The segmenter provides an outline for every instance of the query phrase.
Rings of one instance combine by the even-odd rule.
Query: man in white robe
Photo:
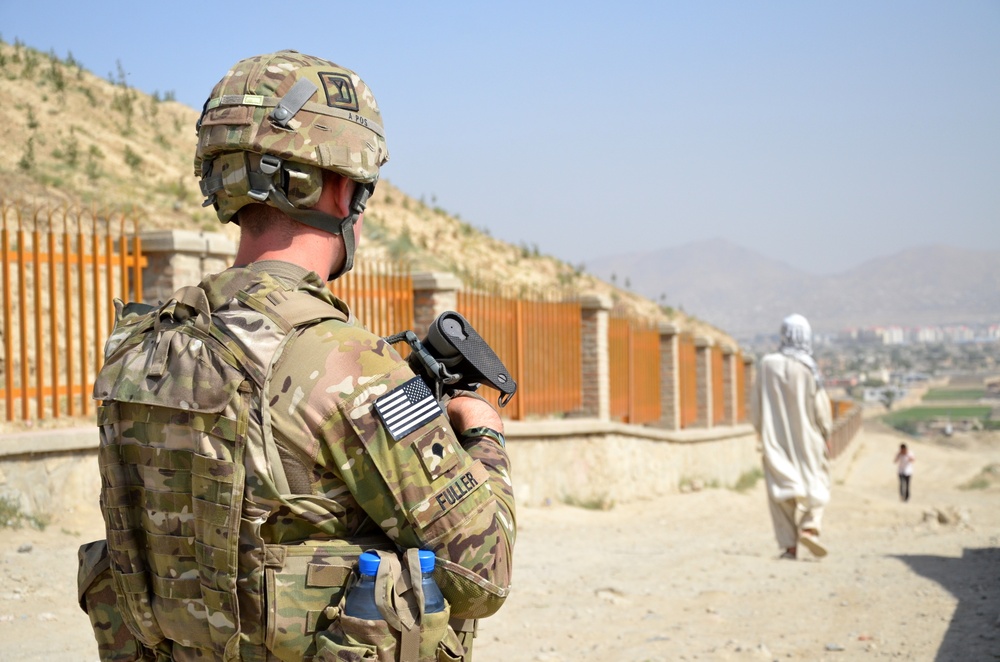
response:
[[[802,315],[791,315],[782,322],[780,350],[763,357],[758,366],[751,402],[751,418],[763,446],[763,466],[771,514],[778,543],[783,550],[782,558],[796,558],[798,544],[805,546],[818,558],[828,553],[820,540],[823,509],[830,500],[830,480],[828,460],[828,440],[832,424],[831,406],[811,350],[811,330],[808,322]]]

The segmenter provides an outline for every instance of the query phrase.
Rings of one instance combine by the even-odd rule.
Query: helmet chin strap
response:
[[[299,209],[294,206],[283,192],[271,183],[267,192],[267,199],[278,209],[298,222],[332,234],[343,235],[345,251],[345,261],[340,270],[328,275],[328,280],[333,280],[350,271],[353,266],[356,247],[355,224],[365,210],[367,202],[374,189],[374,184],[357,183],[351,200],[349,215],[342,218],[314,209]]]

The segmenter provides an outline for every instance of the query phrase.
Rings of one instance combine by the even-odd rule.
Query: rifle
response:
[[[463,316],[453,311],[446,311],[433,320],[425,338],[421,341],[413,331],[408,330],[385,338],[386,343],[394,344],[404,341],[413,349],[408,361],[415,373],[423,378],[439,401],[446,395],[458,390],[475,391],[484,383],[500,392],[497,403],[503,409],[516,392],[516,383],[494,351]]]

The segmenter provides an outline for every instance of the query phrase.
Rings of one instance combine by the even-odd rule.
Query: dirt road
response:
[[[990,473],[977,489],[960,489],[990,465],[1000,465],[1000,434],[908,442],[917,459],[911,502],[898,501],[893,457],[901,438],[869,426],[834,465],[833,501],[826,514],[824,536],[831,554],[823,560],[780,561],[773,539],[762,481],[745,493],[715,488],[595,511],[559,505],[520,510],[514,592],[500,613],[481,623],[475,661],[577,662],[617,660],[860,660],[884,658],[935,661],[1000,659],[1000,476]],[[0,660],[57,660],[93,662],[97,657],[86,619],[75,603],[76,546],[101,535],[99,515],[83,504],[80,511],[39,531],[27,529],[0,531]]]

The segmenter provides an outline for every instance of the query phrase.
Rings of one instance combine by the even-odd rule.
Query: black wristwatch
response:
[[[505,438],[503,433],[488,427],[473,427],[461,432],[458,436],[460,443],[464,446],[473,439],[482,437],[486,437],[492,440],[498,444],[503,448],[505,447]]]

